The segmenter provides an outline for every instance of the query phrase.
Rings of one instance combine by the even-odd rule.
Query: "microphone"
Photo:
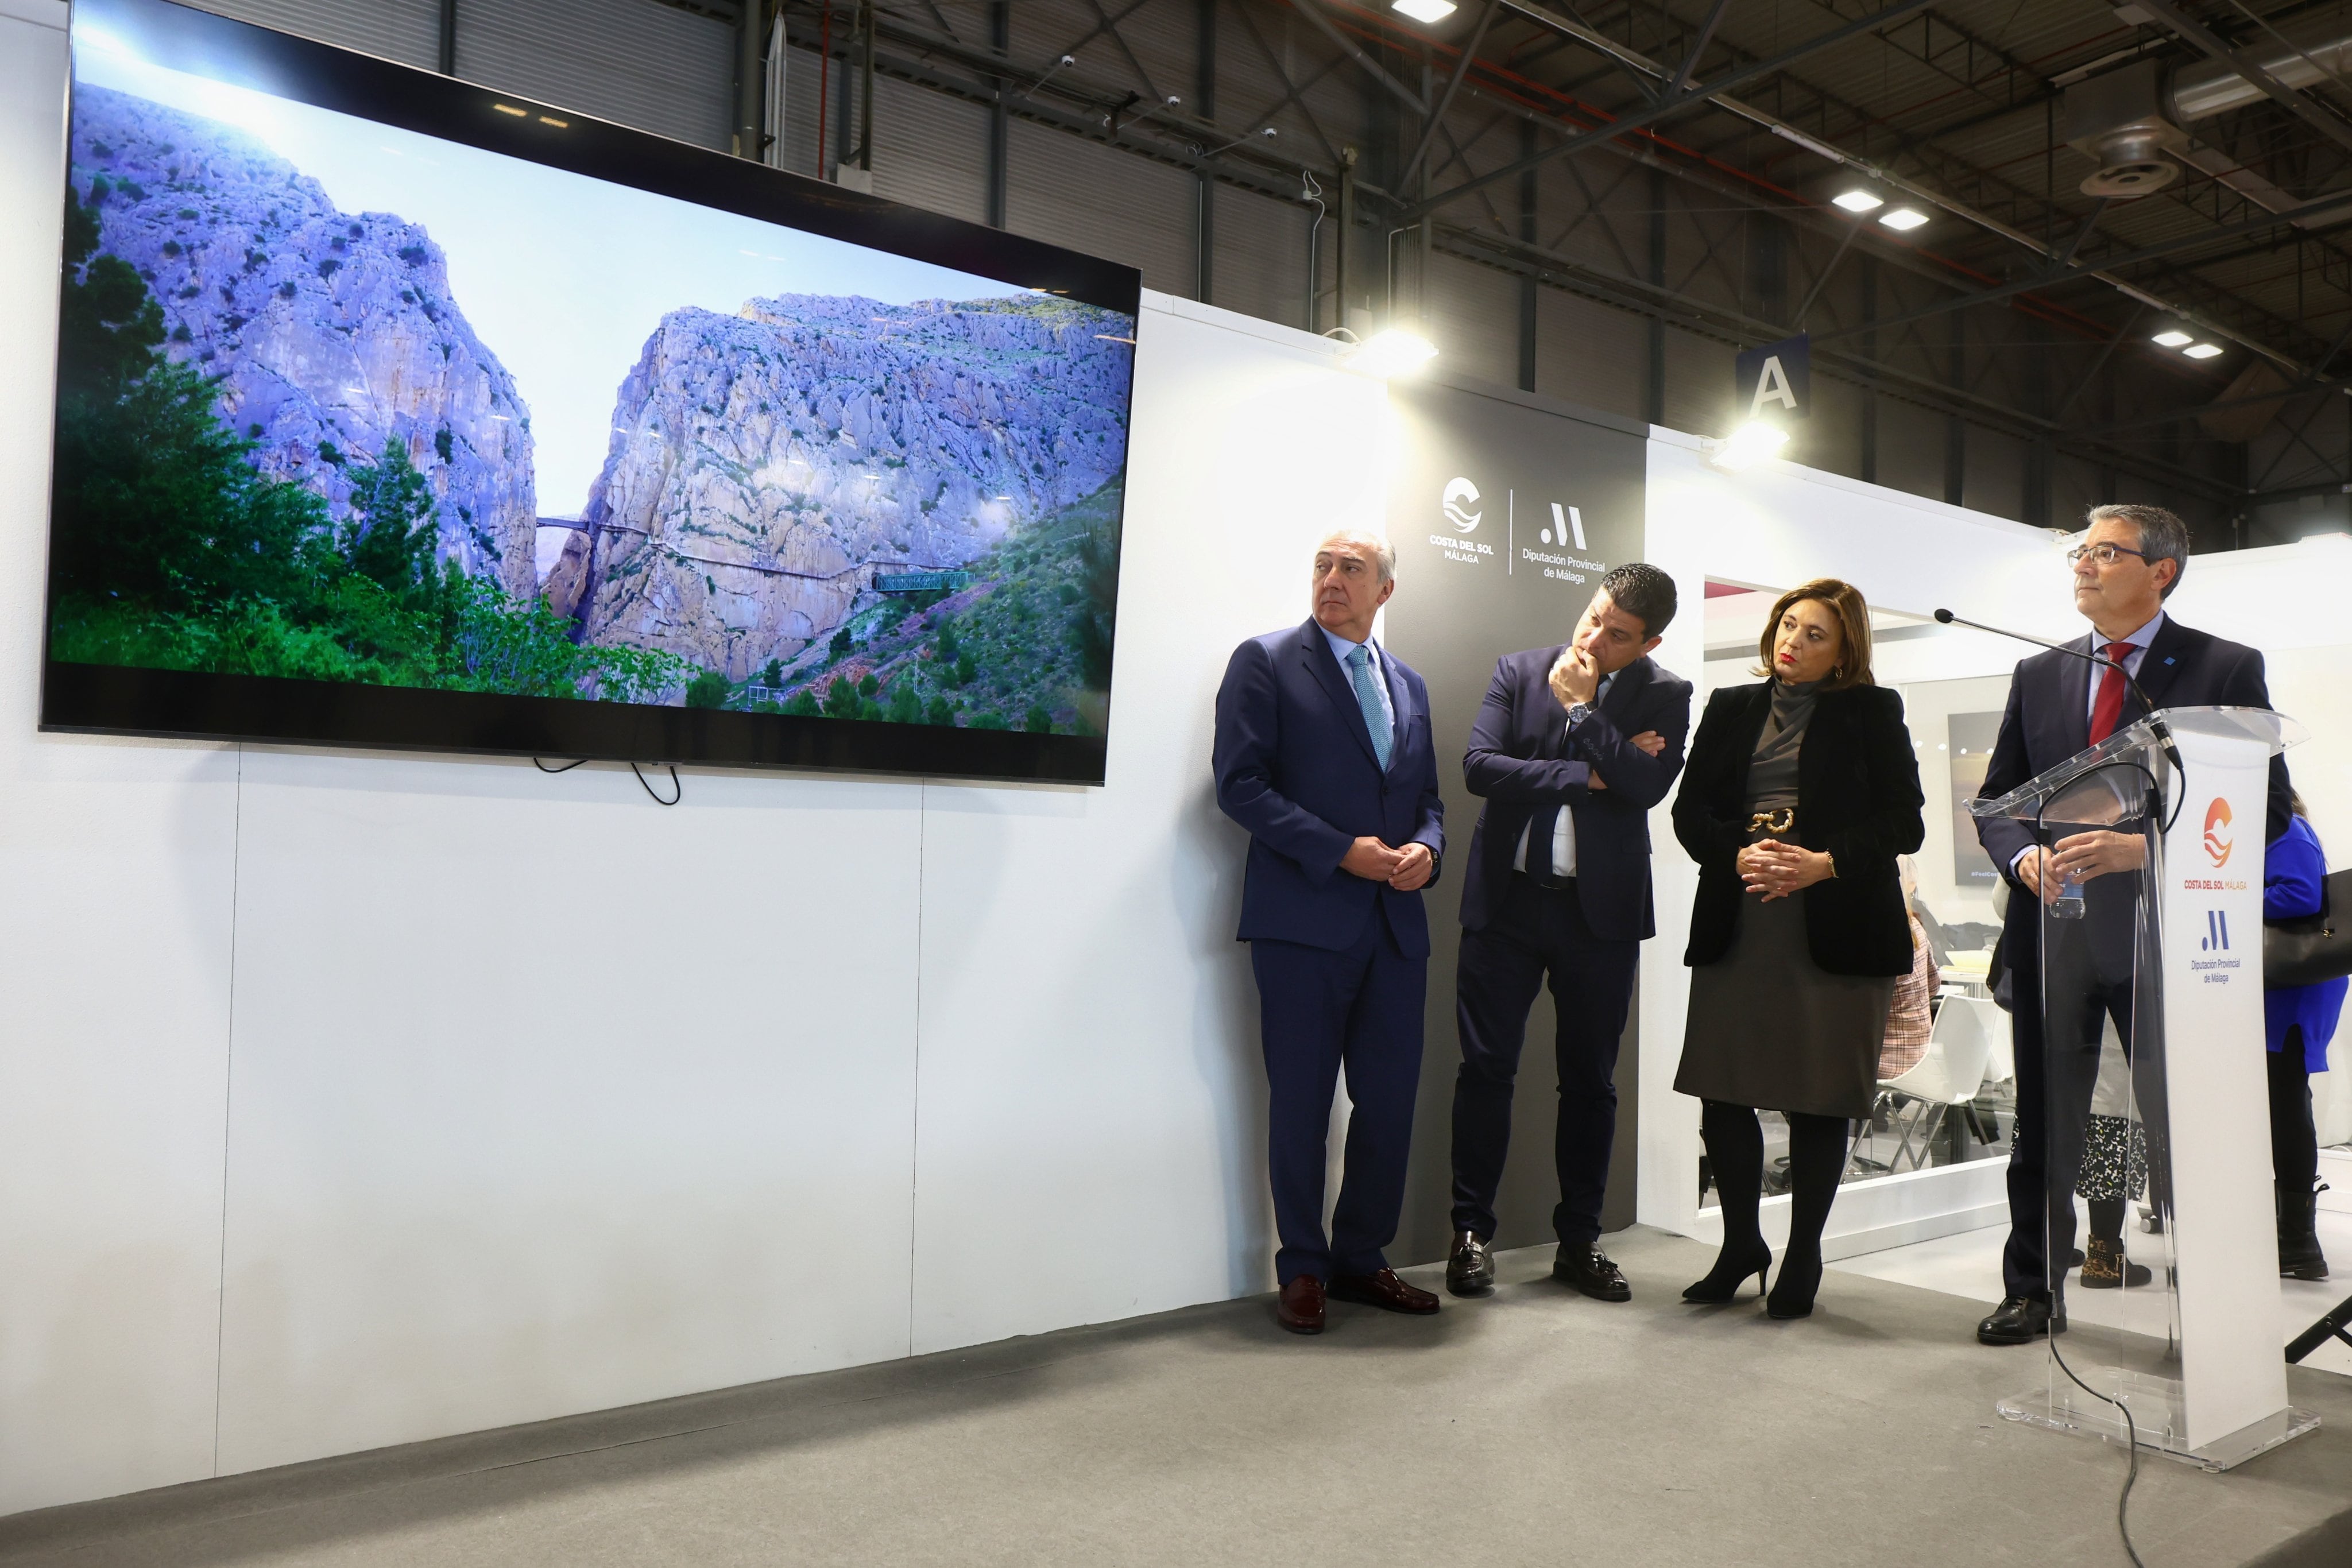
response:
[[[2185,777],[2185,766],[2168,725],[2142,688],[2122,664],[2103,654],[2057,642],[1958,617],[1950,609],[1938,608],[1933,612],[1933,619],[1942,624],[1961,626],[2050,649],[2114,671],[2126,682],[2127,689],[2141,702],[2150,732],[2179,775]]]

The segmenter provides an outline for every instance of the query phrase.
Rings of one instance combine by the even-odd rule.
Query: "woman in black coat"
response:
[[[1822,1276],[1821,1237],[1847,1158],[1849,1122],[1871,1114],[1878,1059],[1895,982],[1912,967],[1912,943],[1895,861],[1923,842],[1922,789],[1899,695],[1872,683],[1868,606],[1851,584],[1822,579],[1787,592],[1775,605],[1759,646],[1768,680],[1714,693],[1693,741],[1673,814],[1677,837],[1702,869],[1685,963],[1693,968],[1687,1024],[1675,1089],[1704,1100],[1702,1127],[1720,1199],[1725,1241],[1714,1270],[1684,1292],[1687,1301],[1727,1301],[1750,1273],[1761,1281],[1771,1258],[1759,1224],[1764,1153],[1758,1108],[1781,1111],[1790,1128],[1791,1235],[1767,1309],[1777,1319],[1809,1315]]]

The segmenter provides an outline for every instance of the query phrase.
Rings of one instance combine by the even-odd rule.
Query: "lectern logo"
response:
[[[1442,508],[1448,521],[1461,533],[1467,534],[1477,527],[1483,516],[1483,511],[1470,510],[1466,507],[1480,501],[1480,494],[1476,486],[1466,477],[1456,476],[1446,483],[1442,493]]]
[[[2232,815],[2225,799],[2216,798],[2211,802],[2207,812],[2203,834],[2203,846],[2216,868],[2227,865],[2233,848],[2231,825]]]

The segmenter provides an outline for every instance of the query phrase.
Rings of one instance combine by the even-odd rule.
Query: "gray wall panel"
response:
[[[1898,399],[1882,396],[1879,406],[1878,483],[1916,495],[1940,500],[1943,497],[1947,419],[1943,415]]]
[[[876,83],[874,175],[876,193],[913,205],[975,222],[986,221],[986,151],[990,114],[986,107],[886,78]]]
[[[682,141],[723,150],[730,145],[732,114],[735,31],[730,25],[650,0],[459,0],[456,72],[467,79]]]
[[[1643,418],[1644,400],[1639,374],[1627,374],[1628,367],[1640,366],[1646,352],[1646,319],[1578,296],[1549,288],[1538,290],[1537,392],[1636,420]]]
[[[1305,326],[1307,230],[1312,220],[1312,209],[1227,186],[1216,191],[1213,231],[1216,242],[1212,303],[1293,327]]]
[[[438,61],[439,0],[200,0],[202,9],[427,69],[435,68]]]
[[[1139,267],[1148,287],[1189,298],[1194,292],[1194,182],[1184,171],[1138,158],[1076,137],[1015,120],[1010,126],[1008,223],[1011,231]]]
[[[1515,276],[1442,254],[1433,256],[1426,329],[1440,350],[1439,363],[1450,372],[1472,376],[1507,387],[1517,384],[1517,281]]]

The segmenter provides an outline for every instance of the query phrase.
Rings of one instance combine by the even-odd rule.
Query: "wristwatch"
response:
[[[1570,706],[1567,711],[1567,725],[1571,729],[1590,716],[1593,710],[1590,704],[1579,702]]]

